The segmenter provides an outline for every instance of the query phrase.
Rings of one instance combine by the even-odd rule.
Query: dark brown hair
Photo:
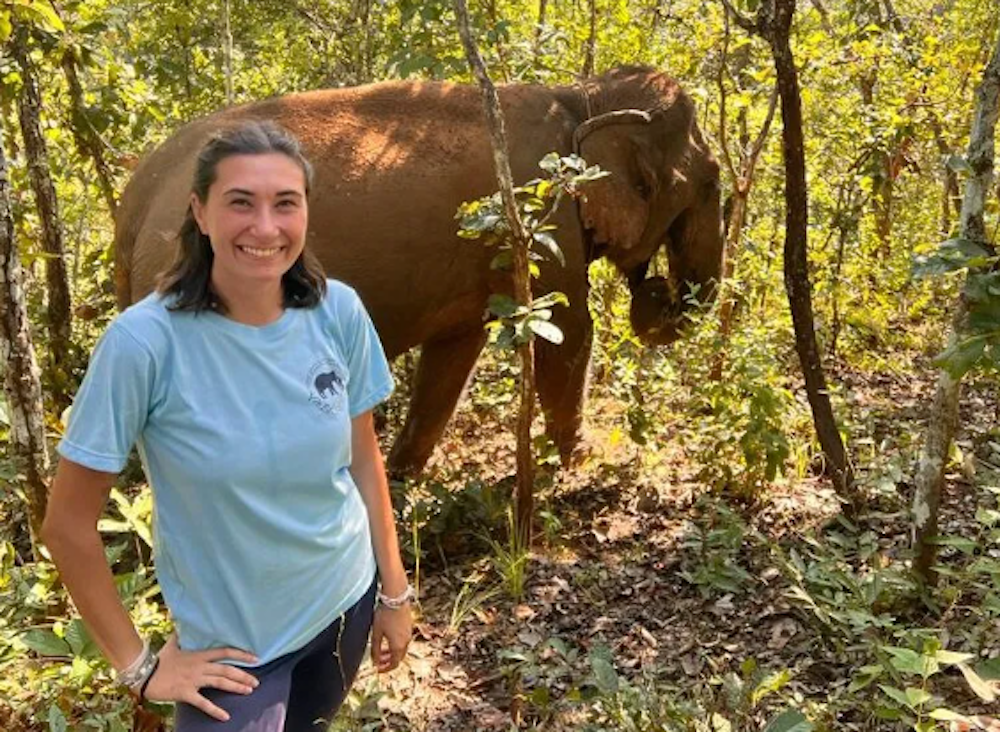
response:
[[[191,191],[202,203],[207,200],[209,188],[216,181],[218,163],[231,156],[279,153],[296,162],[303,170],[307,197],[312,183],[312,166],[304,156],[297,140],[286,130],[271,121],[252,120],[216,132],[198,154]],[[200,312],[208,309],[225,313],[225,306],[211,287],[211,272],[214,256],[208,236],[202,233],[189,204],[178,238],[180,246],[176,260],[160,278],[156,289],[162,294],[176,296],[169,306],[171,310]],[[321,264],[306,247],[282,278],[283,306],[287,308],[308,308],[318,305],[326,293],[326,279]]]

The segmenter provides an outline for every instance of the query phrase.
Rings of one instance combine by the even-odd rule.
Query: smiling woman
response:
[[[251,122],[213,136],[200,153],[177,261],[162,277],[159,290],[119,315],[98,345],[73,406],[42,534],[85,622],[124,683],[140,697],[177,702],[176,732],[303,732],[332,717],[353,681],[370,632],[372,658],[379,672],[393,669],[403,658],[411,635],[410,588],[400,557],[383,463],[370,412],[394,387],[377,334],[355,291],[325,277],[305,246],[311,169],[292,137],[271,123]],[[116,474],[122,467],[136,443],[153,493],[157,577],[177,631],[157,655],[138,634],[118,598],[96,526]]]
[[[209,308],[251,325],[262,325],[278,317],[283,308],[316,306],[324,292],[324,275],[317,259],[304,247],[308,218],[308,199],[313,169],[300,151],[297,141],[271,123],[252,122],[213,137],[199,153],[187,214],[179,232],[180,250],[172,267],[161,277],[157,290],[177,297],[171,308],[198,312]],[[233,313],[233,307],[252,309]]]
[[[281,154],[271,154],[234,156],[221,161],[217,168],[217,178],[204,202],[192,193],[191,209],[201,233],[209,238],[213,254],[211,286],[225,303],[250,302],[273,308],[273,312],[247,313],[249,321],[228,307],[230,318],[260,326],[279,316],[283,305],[281,278],[301,255],[304,248],[307,219],[305,173],[295,161]],[[252,290],[254,297],[246,297]]]

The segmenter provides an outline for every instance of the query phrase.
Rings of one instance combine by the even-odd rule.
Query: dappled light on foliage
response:
[[[472,28],[494,82],[564,85],[567,95],[540,113],[555,120],[560,103],[586,106],[577,75],[588,62],[593,8],[593,69],[644,64],[675,78],[693,102],[697,124],[719,164],[730,272],[714,303],[671,283],[671,257],[688,241],[666,222],[627,220],[637,239],[648,227],[673,232],[639,274],[622,275],[598,238],[586,239],[593,340],[582,442],[567,456],[548,437],[542,412],[532,426],[535,461],[533,541],[521,543],[512,520],[519,368],[507,349],[487,349],[425,471],[392,484],[403,554],[421,595],[415,639],[401,668],[382,677],[366,664],[332,731],[806,732],[1000,730],[1000,319],[997,242],[1000,208],[995,180],[983,199],[984,240],[967,239],[959,230],[962,191],[975,172],[966,157],[977,87],[1000,33],[997,3],[977,0],[799,1],[789,35],[800,87],[808,212],[806,269],[830,404],[853,471],[858,503],[849,513],[830,479],[804,385],[784,278],[785,174],[774,62],[767,41],[740,28],[719,0],[489,0],[470,7]],[[13,239],[21,260],[21,297],[39,364],[45,414],[37,429],[52,448],[66,424],[61,391],[75,392],[97,339],[115,315],[114,207],[140,159],[186,123],[225,107],[227,87],[238,105],[290,93],[387,81],[470,82],[450,0],[228,2],[231,55],[225,50],[220,2],[121,0],[53,4],[28,0],[0,7],[4,68],[0,110]],[[0,405],[0,725],[4,732],[171,730],[170,708],[148,705],[141,720],[81,622],[44,551],[34,552],[29,524],[34,506],[7,388]],[[342,186],[360,186],[389,222],[399,195],[383,196],[372,170],[396,160],[407,177],[395,190],[434,187],[449,163],[490,155],[468,148],[470,119],[398,114],[393,94],[404,88],[419,101],[443,87],[390,86],[367,100],[367,117],[343,122],[344,177],[317,182],[310,205],[329,214]],[[121,475],[99,526],[118,590],[139,631],[160,643],[172,630],[152,559],[152,497],[135,456]],[[534,272],[563,266],[560,231],[582,225],[575,206],[602,173],[574,154],[571,127],[552,143],[537,180],[513,180],[532,226]],[[945,460],[933,588],[914,573],[912,496],[938,368],[965,381],[954,442]],[[536,291],[533,308],[520,308],[502,286],[482,308],[489,340],[510,347],[534,334],[556,345],[564,336],[551,320],[567,308],[567,294]],[[58,205],[63,253],[46,244],[19,117],[27,58],[37,78],[41,134]],[[385,450],[402,431],[420,355],[416,348],[393,363],[398,389],[376,416]],[[492,237],[505,226],[497,198],[448,190],[468,202],[455,219],[456,238]],[[678,317],[658,348],[643,344],[661,323],[632,310],[670,290]],[[53,320],[46,264],[64,261],[71,299],[71,325]],[[654,196],[661,184],[638,154],[625,201]],[[967,328],[947,342],[958,301],[967,308]],[[507,247],[492,248],[496,281],[506,276]],[[731,0],[732,9],[753,18],[762,2]],[[443,127],[456,132],[432,150],[426,141]],[[562,216],[554,229],[545,213],[556,195]],[[18,64],[12,41],[28,43]],[[458,301],[442,275],[440,292]],[[484,241],[461,241],[471,255]]]

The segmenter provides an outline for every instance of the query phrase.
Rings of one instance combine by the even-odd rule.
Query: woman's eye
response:
[[[291,199],[286,199],[278,202],[278,207],[283,208],[289,209],[293,208],[297,208],[298,204],[297,202]]]
[[[230,205],[237,208],[245,208],[251,205],[249,201],[245,199],[234,199],[230,201]]]

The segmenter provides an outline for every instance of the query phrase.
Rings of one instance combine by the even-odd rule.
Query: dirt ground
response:
[[[395,729],[434,732],[507,730],[524,713],[507,654],[552,659],[544,641],[556,636],[583,653],[597,646],[609,648],[616,672],[627,679],[653,674],[657,681],[680,689],[739,667],[749,657],[762,667],[791,670],[790,691],[821,698],[827,685],[848,683],[834,661],[816,652],[817,645],[800,610],[789,603],[787,589],[767,553],[749,549],[739,563],[749,572],[748,591],[706,594],[681,576],[683,548],[679,545],[702,509],[697,499],[705,492],[690,461],[666,433],[651,450],[614,437],[614,405],[597,399],[588,406],[587,459],[571,470],[550,469],[540,507],[560,519],[558,532],[537,531],[523,601],[516,603],[500,588],[487,551],[428,559],[420,574],[420,618],[408,658],[400,669],[380,679],[366,666],[356,686],[365,705],[354,712]],[[931,392],[931,380],[841,373],[849,408],[866,416],[854,442],[872,461],[858,466],[859,476],[875,484],[880,456],[917,445]],[[974,477],[1000,464],[1000,444],[994,456],[990,437],[997,412],[996,393],[989,384],[969,388],[962,406],[964,457],[949,477],[941,524],[947,533],[960,533],[973,521],[978,500]],[[447,482],[460,477],[512,485],[513,462],[507,425],[484,426],[482,416],[462,407],[434,457],[428,473]],[[809,475],[797,480],[779,480],[757,505],[736,507],[747,527],[777,542],[803,537],[836,518],[839,505],[825,478]],[[889,562],[908,541],[906,510],[910,477],[889,472],[889,498],[875,496],[871,522]],[[548,720],[547,729],[570,729],[579,724],[570,713]],[[566,692],[569,680],[558,676],[546,682],[554,698]],[[959,684],[953,689],[959,703],[975,706],[976,698]]]

